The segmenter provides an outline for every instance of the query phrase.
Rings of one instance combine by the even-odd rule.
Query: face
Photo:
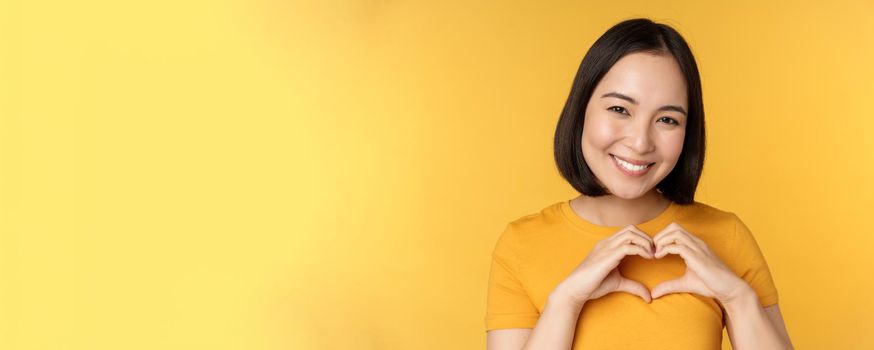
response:
[[[616,62],[597,85],[587,105],[582,138],[583,157],[599,183],[613,195],[627,199],[637,198],[655,189],[656,185],[670,173],[678,161],[684,141],[688,107],[687,86],[677,61],[670,54],[631,53]]]

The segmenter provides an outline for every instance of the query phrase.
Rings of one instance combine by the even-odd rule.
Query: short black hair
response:
[[[694,202],[694,195],[703,167],[705,148],[704,114],[701,83],[695,59],[684,38],[672,27],[644,18],[635,18],[622,21],[609,29],[593,44],[584,57],[575,76],[569,96],[558,121],[554,139],[554,154],[557,167],[562,177],[582,194],[595,197],[610,194],[597,183],[594,175],[583,158],[581,141],[586,108],[596,86],[613,65],[624,56],[638,51],[657,54],[670,53],[678,62],[687,84],[688,110],[684,142],[681,154],[675,167],[656,187],[666,198],[678,204],[690,204]]]

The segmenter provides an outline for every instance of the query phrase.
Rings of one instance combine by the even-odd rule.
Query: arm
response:
[[[778,305],[776,304],[763,308],[774,326],[778,331],[786,343],[790,344],[794,350],[794,346],[792,346],[790,338],[783,319],[782,314]]]
[[[574,338],[576,324],[583,305],[574,302],[554,292],[548,298],[543,311],[533,329],[522,328],[493,330],[488,332],[487,339],[487,350],[493,350],[562,349],[570,349]]]
[[[626,292],[639,296],[648,303],[652,301],[649,292],[642,283],[624,278],[619,272],[618,266],[624,256],[637,255],[648,259],[652,258],[652,245],[645,233],[630,225],[610,236],[598,241],[586,257],[548,296],[542,312],[537,312],[537,320],[533,329],[529,332],[517,328],[488,334],[486,346],[490,349],[512,350],[525,349],[567,350],[571,348],[575,335],[577,322],[584,304],[588,301],[613,292]],[[527,307],[535,308],[530,301],[522,302],[524,292],[518,280],[514,283],[509,283],[510,289],[516,289],[516,302],[528,305],[524,309],[526,314],[533,311]],[[509,288],[498,288],[495,283],[495,295],[499,295],[498,291],[505,291]],[[525,319],[525,325],[530,324],[530,319]],[[501,276],[499,273],[491,276]]]
[[[765,308],[761,307],[757,294],[750,288],[746,288],[745,292],[736,300],[724,305],[727,315],[726,326],[733,349],[743,350],[754,349],[787,349],[794,350],[782,319],[779,308],[776,304]]]
[[[544,310],[530,336],[522,349],[524,350],[535,349],[570,349],[574,338],[577,322],[584,303],[578,304],[574,302],[569,298],[565,298],[560,294],[552,293],[549,297],[545,305]]]

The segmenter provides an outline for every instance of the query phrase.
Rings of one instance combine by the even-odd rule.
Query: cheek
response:
[[[586,120],[583,131],[583,143],[598,149],[604,149],[608,147],[613,143],[617,141],[618,137],[621,133],[617,126],[596,115]]]
[[[662,154],[665,159],[669,159],[675,161],[679,158],[683,148],[684,136],[684,132],[678,132],[674,133],[671,133],[664,136],[661,141],[659,147],[663,151]]]

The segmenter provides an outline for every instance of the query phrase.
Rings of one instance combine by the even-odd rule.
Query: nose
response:
[[[641,118],[638,123],[631,123],[628,134],[626,138],[626,145],[637,154],[645,154],[654,151],[655,146],[651,134],[651,125],[645,119]]]

